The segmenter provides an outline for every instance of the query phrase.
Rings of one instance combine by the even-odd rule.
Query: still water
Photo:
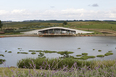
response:
[[[76,55],[78,55],[82,53],[88,53],[88,55],[95,56],[100,55],[104,55],[106,52],[111,51],[113,52],[113,55],[108,56],[103,58],[99,58],[97,57],[93,59],[89,59],[92,60],[96,60],[94,59],[101,60],[105,60],[116,59],[116,37],[6,37],[4,38],[0,38],[0,54],[4,54],[5,57],[0,56],[0,59],[5,59],[6,61],[5,63],[0,65],[0,67],[17,66],[17,62],[22,59],[25,58],[37,58],[39,53],[38,52],[34,55],[30,54],[32,53],[26,54],[18,54],[16,53],[21,51],[17,48],[22,48],[21,52],[28,52],[30,50],[43,50],[60,51],[71,51],[75,53],[71,54],[71,55],[76,57]],[[44,55],[48,58],[56,58],[62,56],[56,53],[48,53]],[[5,52],[5,50],[10,51],[12,51],[12,53],[9,53]],[[103,50],[100,52],[98,52],[98,50]],[[80,48],[82,49],[77,49]],[[93,50],[94,49],[96,50]]]

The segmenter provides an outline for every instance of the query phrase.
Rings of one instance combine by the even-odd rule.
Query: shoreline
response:
[[[96,36],[103,37],[101,36],[106,37],[104,36],[112,37],[116,37],[116,34],[81,34],[74,36],[69,36],[72,37],[95,37],[93,36],[98,37]],[[7,37],[39,37],[39,35],[0,35],[0,38]],[[70,37],[68,36],[53,36],[54,37]],[[49,36],[48,35],[48,37],[49,37]],[[51,37],[52,37],[52,36],[51,36]]]

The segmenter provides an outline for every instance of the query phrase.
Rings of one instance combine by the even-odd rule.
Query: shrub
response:
[[[107,52],[111,52],[113,51],[109,51]]]
[[[97,55],[97,57],[104,57],[104,55]]]
[[[64,51],[60,51],[62,52],[56,52],[59,54],[63,55],[63,58],[67,58],[71,56],[68,55],[73,53],[75,52]]]
[[[94,48],[93,50],[95,50]]]
[[[77,48],[80,49],[82,48]]]

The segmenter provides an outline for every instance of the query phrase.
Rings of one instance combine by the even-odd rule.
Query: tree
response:
[[[0,19],[0,27],[2,31],[2,27],[3,25]]]
[[[63,25],[67,25],[67,22],[65,21],[64,20]]]

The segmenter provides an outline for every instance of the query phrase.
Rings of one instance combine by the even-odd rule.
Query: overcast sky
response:
[[[32,20],[40,20],[38,19],[45,20],[116,20],[116,0],[0,0],[0,20],[4,21],[9,20],[15,21]]]

